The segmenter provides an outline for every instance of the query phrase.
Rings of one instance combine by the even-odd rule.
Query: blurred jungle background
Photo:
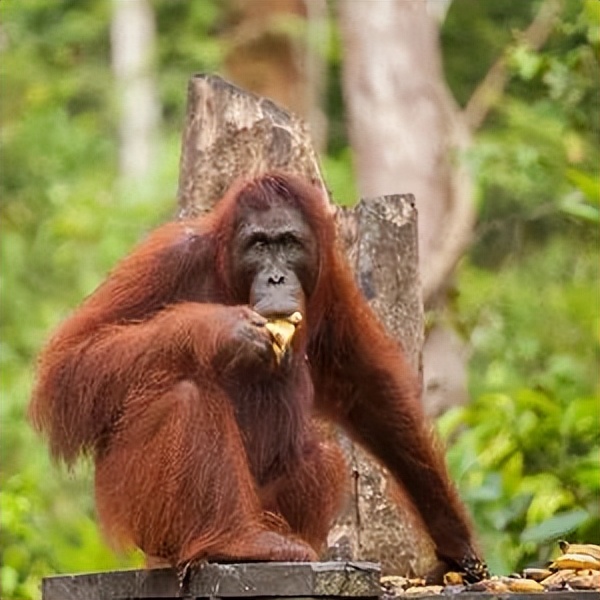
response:
[[[599,264],[600,179],[599,102],[600,1],[596,0],[278,0],[0,0],[1,148],[1,493],[1,581],[3,598],[37,598],[40,578],[47,574],[98,570],[141,564],[139,555],[115,556],[104,544],[95,526],[90,466],[84,464],[72,474],[51,464],[43,441],[36,437],[24,418],[37,352],[55,326],[100,282],[106,273],[150,228],[175,216],[178,165],[188,77],[195,72],[216,72],[299,113],[310,123],[334,200],[350,204],[361,196],[413,192],[420,212],[420,250],[428,336],[425,351],[426,403],[447,446],[450,469],[473,515],[491,570],[499,574],[546,561],[559,539],[600,543]]]

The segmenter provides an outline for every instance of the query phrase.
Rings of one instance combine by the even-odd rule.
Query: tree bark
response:
[[[418,238],[417,213],[413,195],[394,195],[361,200],[354,209],[341,209],[337,215],[338,236],[354,270],[357,283],[370,305],[393,337],[401,343],[411,364],[422,380],[423,314],[418,265]],[[338,433],[337,438],[344,451],[350,466],[353,484],[349,504],[328,536],[332,556],[347,558],[348,549],[355,557],[382,563],[383,572],[410,575],[424,574],[434,566],[436,561],[431,541],[423,532],[422,525],[409,506],[402,490],[395,483],[387,471],[372,459],[366,451],[355,445],[342,434]]]
[[[284,170],[304,177],[317,183],[323,182],[317,157],[312,147],[308,131],[303,121],[277,106],[274,102],[243,90],[217,76],[197,75],[189,81],[187,114],[183,135],[178,196],[182,216],[189,216],[209,211],[235,179],[241,175],[254,175],[270,170]]]
[[[298,174],[325,187],[316,155],[304,123],[270,101],[240,89],[215,76],[198,75],[192,78],[189,85],[187,121],[183,134],[179,190],[180,215],[189,216],[208,211],[240,174],[252,175],[275,169]],[[394,196],[363,201],[353,210],[344,210],[330,205],[338,224],[339,240],[347,251],[361,289],[392,335],[402,343],[415,369],[419,372],[423,335],[423,314],[419,284],[416,210],[411,196]],[[385,472],[368,456],[341,434],[339,438],[349,462],[348,478],[353,484],[353,494],[347,509],[338,521],[331,534],[332,554],[349,553],[346,557],[381,561],[388,572],[423,573],[432,564],[431,548],[418,523],[403,503],[397,504],[399,492]]]
[[[361,200],[355,208],[339,208],[336,214],[338,237],[350,263],[354,268],[357,281],[364,295],[391,335],[401,342],[411,365],[417,373],[422,373],[423,319],[423,306],[421,301],[417,243],[418,237],[417,213],[414,196],[410,194],[399,194]]]
[[[323,33],[327,26],[327,7],[324,0],[233,0],[229,4],[229,23],[225,35],[227,51],[224,63],[225,75],[236,85],[267,98],[298,115],[309,124],[314,147],[319,151],[325,147],[326,140],[327,120],[321,109],[326,77],[325,53],[320,47],[323,41],[329,38]]]

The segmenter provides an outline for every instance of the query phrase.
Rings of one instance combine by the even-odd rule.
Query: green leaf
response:
[[[529,527],[523,531],[520,537],[521,542],[533,542],[538,543],[559,538],[575,530],[589,518],[588,512],[582,509],[577,509],[559,514],[537,525]]]
[[[591,223],[600,223],[600,209],[576,197],[570,196],[559,202],[559,207],[562,212],[573,217],[575,217]]]
[[[593,175],[577,169],[571,168],[566,171],[567,177],[585,196],[588,201],[596,205],[600,205],[600,178],[597,172]]]
[[[3,592],[7,597],[11,596],[14,592],[16,588],[18,583],[19,577],[18,573],[16,569],[9,565],[3,565],[1,568],[0,575],[1,587]]]

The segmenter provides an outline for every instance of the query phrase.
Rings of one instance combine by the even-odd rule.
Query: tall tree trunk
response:
[[[378,0],[376,6],[369,0],[340,0],[339,12],[344,48],[343,80],[351,143],[353,147],[361,196],[374,196],[405,191],[415,195],[419,216],[419,247],[424,298],[428,303],[446,281],[469,242],[474,219],[470,177],[461,163],[462,154],[469,144],[468,130],[444,82],[436,24],[427,11],[427,3],[419,1]]]
[[[156,146],[156,134],[159,118],[159,106],[156,88],[152,74],[153,58],[155,43],[155,26],[153,9],[147,0],[113,0],[113,16],[111,24],[111,52],[112,66],[117,85],[120,114],[119,132],[120,136],[119,164],[121,176],[125,179],[142,180],[150,174],[154,165]]]

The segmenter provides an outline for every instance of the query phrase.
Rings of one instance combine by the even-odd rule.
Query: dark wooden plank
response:
[[[384,596],[388,600],[398,599],[423,600],[447,600],[450,598],[457,600],[600,600],[600,592],[591,590],[587,591],[564,591],[549,592],[527,593],[505,592],[500,593],[486,592],[469,592],[451,593],[435,595],[429,594],[421,596],[417,595]]]
[[[565,590],[563,591],[536,593],[522,593],[506,592],[502,593],[468,592],[460,594],[460,600],[598,600],[600,597],[600,592],[596,591],[569,591]]]
[[[201,565],[191,574],[182,588],[173,569],[133,570],[49,577],[44,579],[42,585],[42,600],[112,600],[160,598],[226,598],[279,597],[283,598],[304,597],[355,598],[377,598],[380,593],[379,579],[380,573],[379,566],[372,563],[350,562],[330,562],[326,563],[257,563],[223,564],[208,563]]]
[[[114,600],[128,598],[175,598],[180,597],[181,589],[175,572],[169,569],[159,569],[155,570],[133,570],[46,577],[42,582],[42,600]]]

